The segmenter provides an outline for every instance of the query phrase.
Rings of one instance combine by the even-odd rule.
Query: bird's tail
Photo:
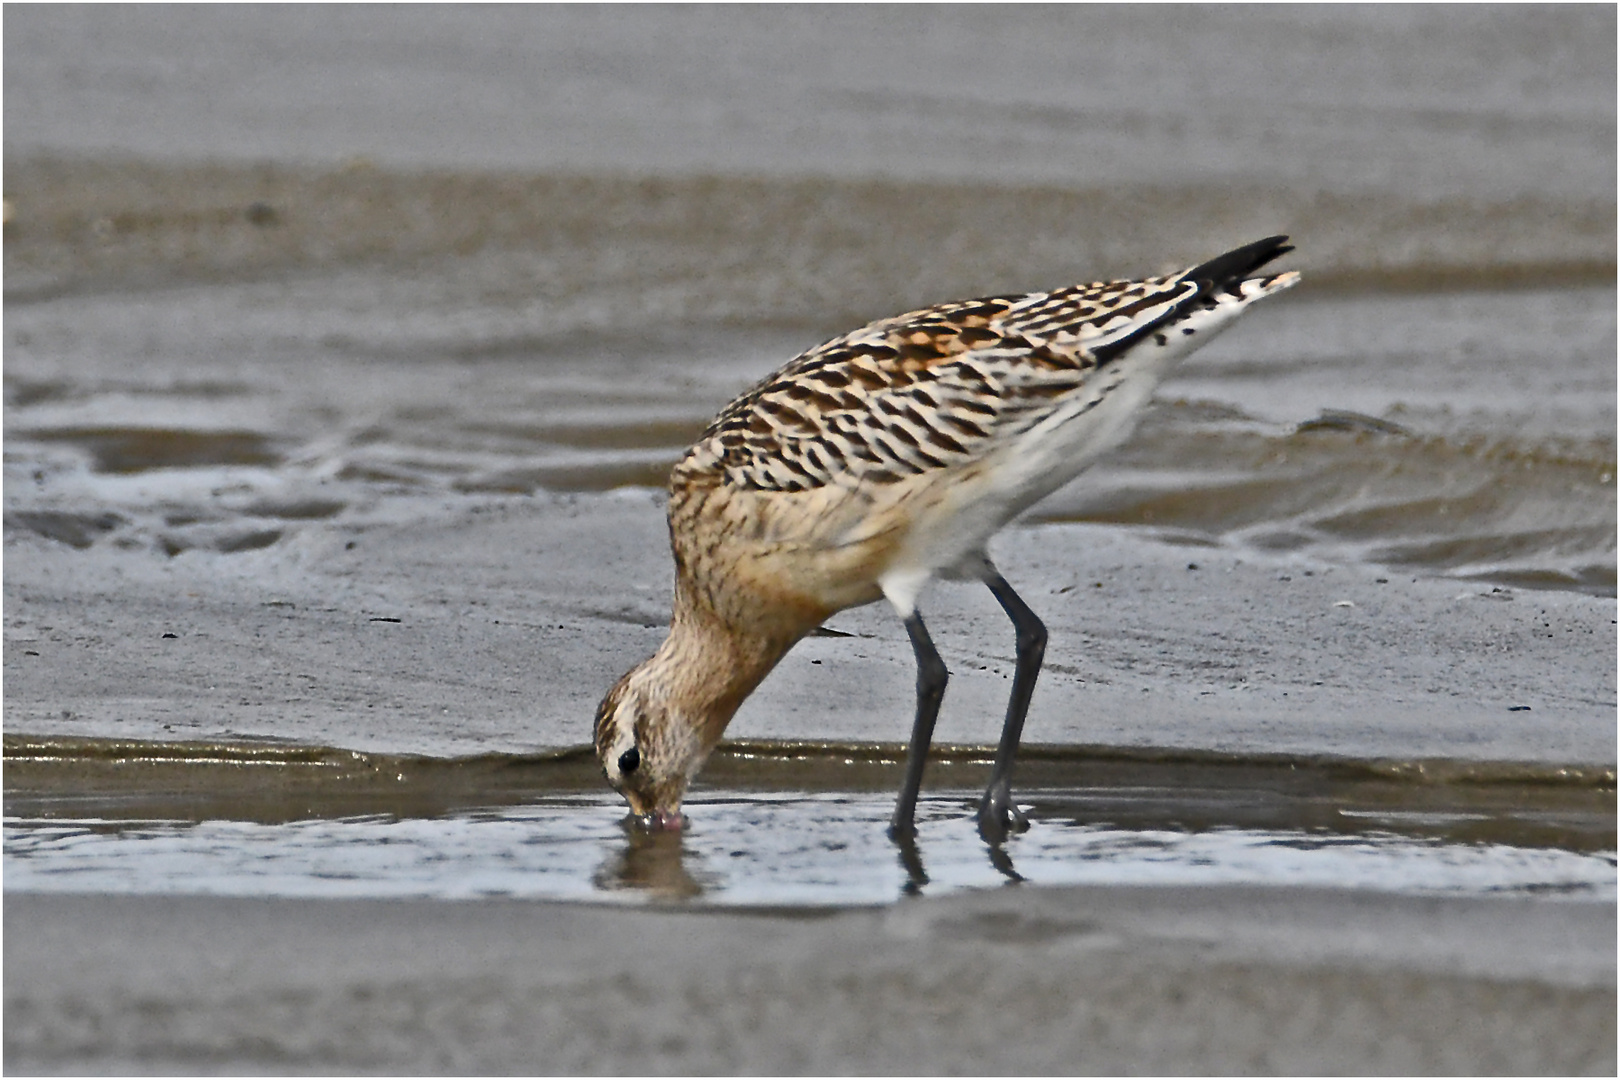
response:
[[[1254,300],[1292,286],[1300,279],[1296,271],[1288,271],[1263,277],[1247,276],[1293,249],[1286,236],[1277,235],[1237,248],[1184,271],[1173,280],[1192,284],[1194,288],[1168,306],[1156,317],[1144,322],[1111,341],[1094,346],[1091,351],[1100,365],[1107,364],[1153,335],[1162,335],[1166,328],[1181,324],[1188,335],[1204,329],[1216,330]]]
[[[1276,235],[1235,249],[1207,261],[1184,272],[1179,278],[1197,283],[1200,289],[1199,297],[1237,284],[1262,267],[1294,249],[1285,235]]]

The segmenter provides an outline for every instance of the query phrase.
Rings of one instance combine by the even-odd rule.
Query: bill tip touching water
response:
[[[669,485],[669,527],[676,577],[670,632],[658,650],[614,684],[596,712],[595,747],[605,774],[642,825],[661,830],[683,828],[682,797],[738,708],[793,645],[838,611],[886,598],[903,620],[918,663],[917,704],[904,781],[890,829],[896,839],[910,838],[922,771],[948,675],[917,607],[921,590],[933,578],[983,581],[1014,624],[1017,665],[994,765],[978,814],[980,834],[992,844],[1027,826],[1010,796],[1010,773],[1046,643],[1046,628],[989,559],[986,543],[1011,519],[1072,479],[1131,433],[1140,410],[1172,363],[1203,345],[1255,301],[1296,284],[1297,271],[1250,276],[1291,250],[1286,237],[1273,235],[1174,274],[951,302],[883,319],[809,349],[727,405],[672,469]]]

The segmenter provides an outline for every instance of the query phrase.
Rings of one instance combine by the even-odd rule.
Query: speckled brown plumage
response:
[[[1136,414],[1169,364],[1204,342],[1255,300],[1295,284],[1297,273],[1245,276],[1290,248],[1275,236],[1172,275],[1084,284],[1053,292],[962,300],[879,320],[805,352],[728,404],[676,465],[670,479],[669,524],[677,578],[671,634],[656,654],[614,686],[598,713],[597,746],[610,780],[624,791],[637,814],[677,817],[679,794],[742,701],[794,643],[836,611],[886,596],[912,627],[918,593],[931,576],[979,577],[991,585],[1015,619],[1039,625],[991,565],[984,546],[996,530],[1128,435]],[[638,765],[627,776],[615,764],[633,745]]]

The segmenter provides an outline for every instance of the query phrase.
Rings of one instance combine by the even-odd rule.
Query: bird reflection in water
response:
[[[625,846],[605,860],[592,878],[595,888],[604,891],[635,890],[659,900],[688,900],[696,898],[718,883],[715,875],[702,869],[700,855],[692,854],[693,870],[688,869],[684,847],[684,831],[652,831],[628,826]]]
[[[921,896],[929,880],[919,847],[914,837],[906,836],[893,838],[897,850],[899,863],[907,877],[900,890],[903,896]],[[1004,877],[1009,885],[1019,884],[1026,880],[1015,868],[1011,856],[1003,844],[986,844],[986,853],[991,866]]]
[[[593,876],[592,883],[600,891],[635,891],[657,900],[682,901],[727,891],[724,876],[704,866],[704,854],[688,847],[686,830],[651,830],[637,826],[632,819],[626,819],[624,846],[609,854]],[[905,836],[893,840],[904,879],[900,886],[901,896],[921,896],[930,880],[915,836]],[[1010,854],[1003,844],[986,844],[985,851],[990,865],[1012,885],[1026,880],[1015,868]]]

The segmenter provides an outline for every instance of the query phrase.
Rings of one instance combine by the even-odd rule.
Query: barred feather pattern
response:
[[[987,456],[999,445],[1016,441],[1090,386],[1097,387],[1099,373],[1127,354],[1137,332],[1149,328],[1159,348],[1169,347],[1172,335],[1191,338],[1200,331],[1200,318],[1226,303],[1235,307],[1284,284],[1292,273],[1240,281],[1205,296],[1187,272],[1137,280],[1094,282],[1058,291],[957,301],[880,320],[805,352],[726,406],[675,468],[673,483],[689,485],[707,480],[742,489],[790,493],[830,486],[883,485]]]

